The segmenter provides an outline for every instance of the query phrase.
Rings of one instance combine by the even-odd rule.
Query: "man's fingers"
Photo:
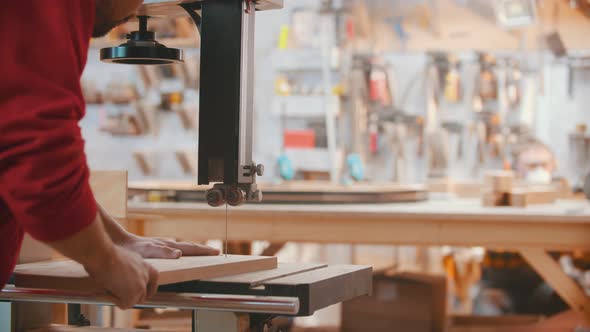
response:
[[[166,240],[162,240],[166,245],[170,247],[175,248],[182,251],[182,255],[187,256],[206,256],[219,255],[219,250],[208,246],[187,242],[178,242]]]
[[[119,308],[123,310],[131,308],[131,303],[130,305],[128,301],[126,301],[110,291],[106,290],[107,296],[106,294],[105,298],[112,302]]]
[[[134,299],[133,304],[138,304],[144,302],[146,298],[147,294],[147,285],[148,287],[147,283],[144,288],[139,292],[137,297]]]
[[[176,259],[182,256],[182,251],[178,249],[165,245],[148,244],[145,248],[142,253],[144,258],[153,258],[172,259]]]
[[[148,299],[152,297],[157,291],[158,285],[158,280],[159,274],[157,270],[152,266],[148,264],[149,275],[149,279],[147,287],[147,297]]]

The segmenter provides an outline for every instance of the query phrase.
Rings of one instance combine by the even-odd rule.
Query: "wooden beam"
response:
[[[544,250],[539,248],[520,248],[519,252],[522,256],[531,266],[556,292],[573,310],[581,315],[585,319],[587,323],[590,323],[590,299],[575,281],[570,278],[563,270],[559,264]]]

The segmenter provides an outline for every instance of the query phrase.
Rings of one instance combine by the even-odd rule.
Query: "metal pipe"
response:
[[[156,293],[152,298],[143,303],[136,305],[135,308],[160,308],[167,307],[171,308],[222,311],[284,315],[296,315],[299,310],[299,299],[291,297],[256,296],[248,295],[199,294],[191,293],[163,293]],[[88,293],[58,290],[23,288],[7,285],[0,293],[0,300],[34,302],[59,303],[73,303],[115,306],[111,296]]]

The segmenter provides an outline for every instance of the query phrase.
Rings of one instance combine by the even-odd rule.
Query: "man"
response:
[[[553,151],[547,146],[538,140],[533,138],[525,139],[514,147],[514,151],[515,169],[519,177],[523,178],[527,182],[531,184],[549,184],[552,182],[553,176],[557,168],[557,163]]]
[[[77,122],[84,116],[85,108],[79,81],[86,60],[90,37],[103,35],[117,25],[129,19],[141,4],[142,0],[63,0],[57,1],[21,0],[4,2],[0,14],[0,39],[3,45],[0,51],[0,287],[4,287],[15,265],[25,232],[81,264],[98,285],[114,297],[117,305],[122,308],[129,308],[151,296],[156,291],[158,272],[141,257],[177,258],[183,255],[215,255],[219,252],[212,248],[193,244],[137,237],[126,232],[96,203],[88,183],[89,172],[84,151],[84,142]]]
[[[490,251],[486,252],[483,264],[482,286],[478,295],[475,300],[475,310],[477,314],[541,314],[550,316],[563,310],[568,307],[559,297],[527,263],[518,253],[507,251]],[[532,137],[524,137],[512,147],[514,164],[513,168],[518,176],[530,185],[547,185],[551,184],[558,165],[554,153],[547,145]],[[555,259],[566,253],[552,252],[551,254]]]

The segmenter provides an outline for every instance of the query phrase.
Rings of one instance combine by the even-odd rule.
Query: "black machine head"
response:
[[[159,43],[155,39],[155,33],[147,30],[147,24],[148,16],[138,16],[139,22],[139,31],[134,31],[127,35],[128,41],[116,47],[104,48],[100,50],[100,61],[112,63],[138,65],[163,65],[179,63],[183,62],[183,51],[179,49],[171,48]]]

